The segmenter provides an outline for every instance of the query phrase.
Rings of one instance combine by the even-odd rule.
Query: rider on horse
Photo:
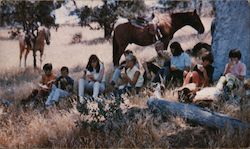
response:
[[[26,21],[24,25],[25,36],[25,40],[27,47],[28,48],[32,49],[35,44],[34,45],[35,41],[36,37],[37,37],[39,25],[34,21]],[[36,31],[36,35],[35,33]]]

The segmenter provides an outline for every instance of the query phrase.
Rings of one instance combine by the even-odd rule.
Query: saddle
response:
[[[132,19],[129,20],[130,24],[136,27],[144,30],[144,29],[148,30],[150,34],[154,35],[156,38],[156,40],[160,40],[158,39],[162,38],[162,35],[159,28],[158,29],[158,24],[159,20],[155,17],[154,13],[150,14],[152,15],[139,17]]]

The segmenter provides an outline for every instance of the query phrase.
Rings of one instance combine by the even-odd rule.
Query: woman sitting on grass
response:
[[[93,93],[92,96],[93,98],[97,98],[99,94],[104,92],[105,88],[105,82],[104,71],[105,73],[104,65],[99,59],[96,55],[91,55],[87,64],[86,69],[85,71],[84,69],[84,77],[79,80],[79,84],[78,93],[80,102],[83,102],[83,98],[85,91],[88,91]]]
[[[136,57],[132,55],[130,55],[126,57],[126,73],[121,74],[121,78],[124,80],[125,84],[119,87],[119,89],[114,92],[116,97],[120,97],[120,95],[124,93],[133,91],[133,90],[138,94],[140,90],[143,85],[144,79],[142,74],[141,74],[139,69],[137,65],[136,66],[137,61]]]
[[[183,79],[189,71],[191,66],[191,60],[188,54],[184,52],[181,46],[178,42],[173,42],[170,46],[171,52],[173,56],[171,58],[170,72],[167,76],[167,80],[173,79],[175,81],[181,82],[182,85]]]
[[[213,57],[212,53],[210,53],[203,56],[202,57],[202,65],[198,64],[194,67],[193,71],[192,71],[187,74],[185,79],[183,85],[185,85],[189,83],[195,83],[196,85],[196,87],[205,87],[212,83],[212,78],[214,70],[214,67],[212,65],[213,61]]]

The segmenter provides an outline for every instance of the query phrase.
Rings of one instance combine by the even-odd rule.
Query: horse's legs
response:
[[[124,53],[125,50],[128,45],[129,44],[125,44],[121,46],[120,49],[118,57],[117,55],[118,62],[118,64],[121,57]]]
[[[21,67],[21,63],[23,52],[25,52],[25,45],[19,38],[19,46],[20,50],[19,61],[20,59],[19,63],[19,67]]]
[[[25,58],[24,65],[26,68],[26,63],[27,57],[29,53],[29,51],[31,50],[27,49],[25,54]]]
[[[42,65],[42,62],[43,50],[41,50],[40,53],[40,69]]]
[[[21,61],[24,50],[24,48],[22,47],[20,47],[20,50],[19,61],[20,59],[19,63],[19,67],[21,67]]]
[[[164,50],[167,50],[169,43],[171,39],[167,38],[163,38],[162,42],[164,43]]]

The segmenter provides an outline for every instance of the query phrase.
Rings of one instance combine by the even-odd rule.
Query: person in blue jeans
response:
[[[130,55],[126,57],[126,69],[125,73],[122,73],[121,76],[124,82],[125,83],[118,88],[120,89],[115,90],[114,93],[116,97],[120,97],[122,93],[123,94],[127,92],[128,93],[135,91],[135,94],[138,94],[142,87],[144,82],[144,79],[142,74],[139,69],[136,65],[137,61],[136,57],[132,55]]]
[[[115,86],[116,85],[119,78],[121,78],[121,73],[124,68],[126,72],[127,67],[126,69],[126,60],[124,61],[122,61],[120,65],[116,68],[112,76],[111,81],[110,80],[111,85]],[[132,55],[133,55],[133,52],[131,50],[127,50],[124,52],[125,60],[127,56]],[[136,58],[136,65],[139,69],[139,66],[140,68],[138,60]]]
[[[55,82],[52,86],[52,89],[49,95],[45,104],[46,107],[48,107],[52,105],[56,102],[58,102],[61,97],[66,97],[70,95],[73,91],[74,80],[70,77],[68,76],[69,72],[69,71],[68,67],[64,66],[61,69],[61,76],[58,77]]]
[[[84,101],[85,92],[91,92],[93,98],[97,99],[99,95],[105,91],[105,70],[104,63],[100,61],[100,59],[96,56],[98,55],[91,55],[89,58],[86,68],[84,71],[84,75],[83,76],[78,82],[79,86],[78,87],[78,95],[80,103],[83,103]]]

